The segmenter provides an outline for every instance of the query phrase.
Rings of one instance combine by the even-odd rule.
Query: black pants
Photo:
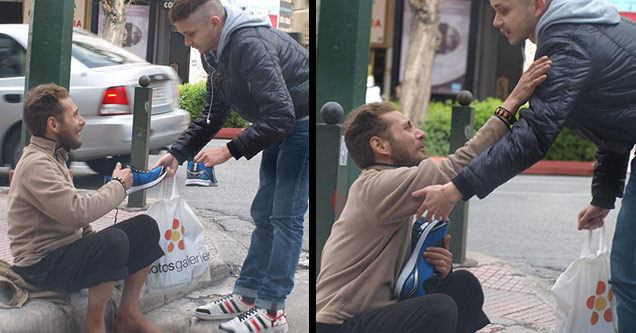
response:
[[[13,270],[27,281],[44,289],[61,292],[72,293],[84,288],[92,287],[104,282],[122,280],[150,265],[164,254],[158,243],[160,234],[156,221],[147,215],[139,215],[82,238],[72,243],[56,249],[47,255],[39,262],[31,266],[23,267],[14,266]]]
[[[317,324],[317,333],[336,332],[340,333],[351,332],[432,332],[436,333],[451,332],[475,332],[490,323],[482,308],[484,297],[480,283],[473,274],[465,270],[458,270],[453,272],[444,280],[435,294],[412,298],[389,306],[371,311],[345,321],[342,325],[333,325]]]

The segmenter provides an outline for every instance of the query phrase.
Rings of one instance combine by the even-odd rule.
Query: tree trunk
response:
[[[102,38],[118,46],[123,46],[127,37],[127,33],[125,28],[126,12],[128,5],[124,4],[124,0],[100,0],[100,3],[104,11],[103,33]]]
[[[428,114],[431,90],[431,82],[434,59],[436,51],[436,38],[438,34],[439,12],[439,4],[438,0],[409,0],[412,13],[411,28],[409,38],[409,42],[403,79],[401,84],[400,105],[406,117],[410,119],[413,124],[417,126],[420,120]]]

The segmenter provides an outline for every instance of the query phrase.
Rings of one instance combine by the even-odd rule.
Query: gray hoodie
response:
[[[256,14],[251,11],[246,11],[234,6],[224,6],[227,14],[226,20],[222,31],[217,52],[217,59],[220,59],[223,49],[227,42],[231,33],[237,29],[245,27],[251,27],[262,26],[271,27],[271,22],[268,16],[264,15]]]
[[[570,23],[593,24],[618,24],[620,21],[620,17],[616,8],[611,4],[602,0],[553,0],[549,6],[547,11],[540,19],[536,28],[536,34],[537,46],[540,43],[542,35],[546,28],[555,24]]]

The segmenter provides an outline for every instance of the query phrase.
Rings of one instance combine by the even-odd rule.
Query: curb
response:
[[[593,176],[594,162],[570,161],[563,161],[541,160],[522,172],[522,174],[531,175],[554,175],[577,176]],[[443,159],[447,159],[447,157],[429,157],[438,162]]]

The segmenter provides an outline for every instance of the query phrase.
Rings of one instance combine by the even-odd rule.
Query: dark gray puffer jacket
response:
[[[227,6],[228,16],[217,55],[212,57],[207,57],[209,67],[211,71],[207,83],[206,105],[201,113],[180,136],[172,146],[170,152],[178,159],[180,164],[185,160],[193,158],[210,140],[218,132],[229,116],[230,107],[253,124],[229,142],[228,147],[233,156],[237,159],[244,155],[248,160],[268,147],[279,142],[293,130],[296,120],[305,117],[309,114],[309,66],[308,51],[285,33],[264,25],[237,24],[227,27],[233,22],[231,17],[248,15]]]
[[[630,20],[617,18],[615,24],[558,22],[541,27],[536,58],[547,55],[553,62],[546,81],[539,85],[530,99],[530,110],[521,110],[518,124],[498,142],[493,145],[476,158],[452,180],[466,200],[476,194],[480,198],[485,197],[497,187],[543,158],[564,126],[596,144],[597,148],[592,187],[592,204],[604,208],[614,208],[615,197],[622,197],[629,154],[636,141],[636,24]],[[580,9],[585,7],[576,4],[587,0],[563,1],[553,1],[551,6],[557,3],[576,6]],[[568,15],[572,15],[572,11],[563,11]]]

